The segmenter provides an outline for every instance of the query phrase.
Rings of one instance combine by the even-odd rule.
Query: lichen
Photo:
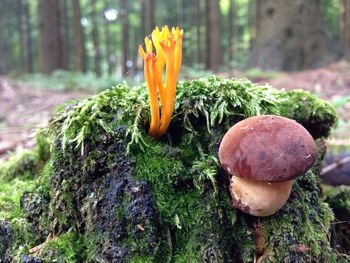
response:
[[[287,204],[276,215],[261,219],[244,214],[232,208],[228,188],[228,175],[219,167],[217,152],[221,138],[228,128],[238,121],[247,117],[263,114],[276,114],[295,119],[301,123],[317,138],[326,136],[336,122],[335,110],[330,105],[303,91],[285,92],[276,90],[268,86],[258,86],[246,80],[225,80],[215,77],[183,82],[178,83],[174,115],[167,134],[156,141],[147,135],[149,115],[146,88],[142,86],[132,88],[120,85],[92,97],[61,109],[46,131],[53,140],[51,159],[41,170],[42,175],[22,198],[22,209],[13,217],[27,220],[36,235],[33,239],[36,245],[43,243],[49,234],[55,238],[45,244],[41,257],[51,260],[75,261],[140,262],[253,262],[265,257],[266,262],[301,262],[306,261],[335,262],[336,256],[330,245],[327,235],[333,216],[327,204],[321,200],[318,176],[322,153],[313,169],[294,182],[292,194]],[[32,243],[24,241],[22,255]],[[261,241],[257,242],[258,228]]]

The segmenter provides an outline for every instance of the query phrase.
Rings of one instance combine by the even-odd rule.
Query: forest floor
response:
[[[8,159],[11,154],[15,153],[27,148],[32,148],[35,144],[32,134],[37,126],[47,123],[54,112],[55,106],[73,99],[81,99],[91,95],[93,91],[75,91],[74,89],[66,91],[62,91],[46,90],[32,86],[19,83],[7,77],[0,77],[0,161]],[[306,89],[331,102],[335,105],[341,121],[338,126],[333,132],[331,137],[328,142],[328,146],[346,147],[350,153],[350,63],[342,62],[338,62],[323,68],[292,73],[258,73],[234,73],[233,76],[243,77],[247,77],[253,81],[263,84],[268,83],[275,88],[288,90],[299,88]],[[221,76],[226,77],[232,77],[231,73],[222,73]]]
[[[31,86],[21,85],[16,84],[16,82],[11,80],[7,77],[0,77],[0,161],[8,158],[11,154],[19,152],[24,149],[31,148],[35,145],[33,134],[38,125],[45,125],[52,115],[57,105],[73,99],[80,99],[88,96],[92,93],[77,91],[69,91],[65,92],[39,89]]]

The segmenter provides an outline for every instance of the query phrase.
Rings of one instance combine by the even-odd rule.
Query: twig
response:
[[[49,241],[53,241],[58,239],[59,238],[55,237],[50,233],[47,238],[45,242],[39,245],[34,247],[29,250],[29,254],[35,254],[39,252],[47,243]]]
[[[344,157],[344,158],[337,161],[323,168],[321,172],[321,175],[324,175],[329,172],[340,167],[349,162],[350,162],[350,156],[346,156],[348,157]]]

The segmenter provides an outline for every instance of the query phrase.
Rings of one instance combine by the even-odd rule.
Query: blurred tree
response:
[[[206,61],[206,68],[213,71],[213,72],[217,72],[222,64],[222,59],[221,36],[221,15],[219,3],[220,0],[206,0],[206,56],[207,54]]]
[[[112,54],[111,47],[111,41],[109,25],[109,21],[106,15],[107,10],[108,12],[109,5],[108,0],[104,0],[104,29],[105,47],[105,55],[107,62],[108,70],[108,74],[111,75],[112,75],[113,65],[111,58]]]
[[[150,34],[155,27],[155,9],[156,7],[154,1],[156,0],[140,0],[141,8],[141,24],[142,42],[144,38],[144,37]]]
[[[235,33],[235,13],[236,9],[235,4],[235,0],[230,0],[229,3],[228,23],[228,51],[229,63],[233,60],[234,54],[234,49],[233,40]]]
[[[55,70],[60,68],[64,68],[63,54],[63,50],[62,36],[60,30],[60,24],[59,17],[60,19],[59,0],[39,0],[38,5],[39,34],[39,56],[40,72],[46,74],[50,73]]]
[[[71,41],[70,32],[70,28],[69,24],[70,18],[69,12],[70,8],[68,6],[67,0],[59,0],[60,16],[60,33],[62,37],[62,46],[63,50],[62,55],[63,66],[65,69],[69,69],[70,59],[70,39]]]
[[[81,18],[82,20],[80,1],[78,0],[72,0],[72,8],[73,14],[72,18],[73,26],[74,50],[75,70],[82,72],[86,71],[85,59],[85,55],[84,34],[84,30],[81,24]]]
[[[5,74],[9,72],[10,68],[10,45],[8,35],[9,35],[9,31],[7,25],[6,14],[5,10],[7,9],[7,6],[5,1],[2,2],[2,6],[0,9],[0,40],[1,38],[0,45],[0,52],[1,56],[0,63],[0,74]]]
[[[91,12],[90,14],[92,22],[92,38],[94,53],[94,70],[97,76],[101,76],[101,54],[99,36],[97,12],[96,7],[96,0],[90,0]]]
[[[195,24],[196,30],[195,28],[196,36],[196,47],[195,51],[196,57],[196,63],[199,64],[202,62],[201,59],[201,40],[202,42],[201,35],[201,30],[200,32],[201,26],[201,19],[200,21],[201,13],[201,9],[200,0],[195,0],[194,17]]]
[[[122,76],[126,76],[128,69],[127,64],[128,60],[129,42],[129,36],[128,31],[129,33],[128,17],[127,0],[120,0],[120,12],[122,31],[122,44],[121,42],[122,48]]]
[[[251,54],[248,63],[248,67],[257,67],[266,70],[298,70],[317,67],[324,65],[333,61],[340,56],[340,48],[333,42],[324,26],[320,12],[320,0],[314,0],[286,1],[266,0],[257,1],[256,20],[257,29],[256,30],[256,36]]]
[[[341,10],[340,19],[340,31],[341,41],[342,47],[347,51],[345,52],[350,53],[350,0],[341,0],[341,4],[340,6]]]
[[[31,26],[29,12],[29,4],[30,4],[28,0],[18,0],[19,6],[19,29],[20,39],[21,55],[21,59],[22,71],[26,72],[27,73],[32,73],[33,71],[33,60],[32,43]]]

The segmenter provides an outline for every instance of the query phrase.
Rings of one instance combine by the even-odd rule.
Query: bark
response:
[[[80,1],[78,0],[72,0],[73,19],[72,17],[73,26],[74,46],[75,70],[79,71],[84,72],[86,68],[85,65],[85,57],[84,36],[84,30],[81,24],[81,12]]]
[[[105,54],[107,62],[108,70],[108,74],[111,75],[112,75],[113,68],[113,64],[111,60],[112,53],[111,46],[111,40],[109,26],[109,22],[104,16],[104,28],[105,46]],[[104,9],[107,10],[108,8],[108,1],[106,0],[104,0]]]
[[[126,0],[120,0],[120,11],[122,27],[122,44],[121,42],[122,48],[122,76],[126,76],[126,75],[128,71],[127,63],[128,59],[129,42],[128,25],[128,19],[127,4]]]
[[[19,0],[20,16],[19,22],[20,28],[19,33],[20,31],[21,49],[21,53],[22,69],[24,72],[31,73],[33,72],[33,64],[32,47],[32,43],[31,26],[29,12],[29,1],[27,0]]]
[[[206,61],[206,68],[213,71],[213,72],[217,72],[219,68],[222,64],[221,43],[221,39],[220,14],[219,0],[206,0],[206,27],[207,31],[206,36],[206,52],[207,56]]]
[[[63,49],[62,40],[60,32],[59,9],[59,5],[58,0],[39,0],[38,7],[39,33],[39,55],[40,73],[48,74],[55,70],[63,67]]]
[[[92,37],[94,52],[94,69],[97,76],[101,76],[101,53],[99,39],[98,22],[96,8],[96,0],[90,0],[91,7],[92,7],[90,15],[92,20]]]
[[[255,42],[248,63],[248,67],[256,67],[265,70],[285,70],[289,71],[306,69],[319,67],[332,62],[340,56],[340,49],[334,42],[325,27],[321,16],[320,7],[320,1],[316,0],[284,1],[266,0],[257,1],[256,20],[257,25]]]
[[[350,0],[341,0],[341,3],[340,8],[341,6],[340,15],[340,28],[341,42],[342,46],[348,54],[349,52],[350,54]]]

